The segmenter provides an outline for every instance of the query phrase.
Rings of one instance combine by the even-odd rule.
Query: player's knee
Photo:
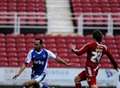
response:
[[[80,81],[80,77],[76,76],[74,80],[75,83],[79,83]]]
[[[24,88],[29,88],[29,85],[26,81],[23,85]]]

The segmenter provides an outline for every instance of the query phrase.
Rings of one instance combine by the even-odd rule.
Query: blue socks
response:
[[[48,88],[48,84],[47,83],[43,83],[43,84],[42,88]]]

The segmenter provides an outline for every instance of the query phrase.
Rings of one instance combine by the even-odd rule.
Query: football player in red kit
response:
[[[85,70],[83,71],[75,77],[75,88],[81,88],[81,84],[80,81],[87,80],[88,83],[90,88],[98,88],[96,84],[96,78],[98,71],[99,67],[99,63],[101,59],[101,57],[105,54],[107,55],[111,62],[114,67],[114,69],[118,70],[118,67],[115,61],[114,60],[114,59],[109,50],[107,46],[102,44],[101,41],[102,43],[102,37],[103,37],[102,33],[98,30],[97,29],[94,33],[93,31],[93,41],[89,42],[82,47],[83,48],[77,49],[76,48],[74,45],[71,45],[71,49],[73,53],[74,52],[77,56],[78,54],[78,56],[86,52],[87,54],[87,59],[86,63]]]

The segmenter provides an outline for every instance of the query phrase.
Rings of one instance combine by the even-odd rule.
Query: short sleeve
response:
[[[46,50],[48,54],[48,59],[55,59],[56,57],[56,56],[52,51],[48,50]]]
[[[32,58],[32,51],[34,50],[30,50],[27,55],[26,60],[25,58],[25,63],[30,63]]]

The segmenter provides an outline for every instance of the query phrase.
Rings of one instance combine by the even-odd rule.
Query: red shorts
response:
[[[86,67],[86,70],[82,71],[79,75],[79,76],[81,79],[81,81],[86,80],[87,80],[87,81],[89,85],[89,86],[94,85],[96,85],[96,78],[98,71],[98,69],[94,69],[90,67]]]

